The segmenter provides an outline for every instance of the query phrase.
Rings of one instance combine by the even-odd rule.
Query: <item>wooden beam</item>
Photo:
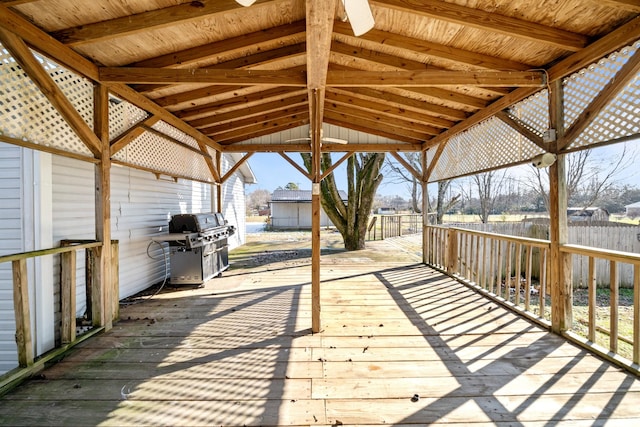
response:
[[[147,68],[123,67],[101,67],[99,71],[99,80],[105,83],[148,84],[170,84],[193,83],[204,83],[220,85],[271,85],[301,87],[306,87],[306,77],[304,72],[272,70],[244,70],[207,68],[187,69]]]
[[[112,156],[125,147],[131,142],[141,135],[145,132],[145,127],[150,127],[159,122],[159,118],[156,116],[151,116],[146,119],[134,125],[129,129],[122,134],[115,138],[110,144],[110,152]]]
[[[339,120],[352,124],[361,128],[371,129],[375,129],[397,137],[404,137],[411,138],[416,141],[423,141],[428,140],[432,136],[421,132],[398,128],[393,123],[387,124],[374,120],[355,116],[355,111],[345,112],[337,111],[332,105],[325,108],[325,116],[332,119]]]
[[[638,73],[640,70],[640,54],[636,51],[634,54],[622,67],[600,92],[582,112],[569,129],[567,130],[559,144],[558,149],[561,150],[571,144],[575,138],[579,136],[607,106],[616,95],[626,87],[629,82],[638,77]]]
[[[246,118],[241,118],[237,120],[214,126],[207,131],[207,129],[202,129],[202,132],[216,139],[225,133],[231,131],[237,131],[241,132],[243,129],[252,127],[256,125],[271,123],[277,120],[288,117],[292,118],[296,118],[304,117],[308,120],[308,109],[306,103],[292,106],[291,108],[286,108],[255,116]]]
[[[465,26],[473,27],[493,33],[499,33],[509,37],[514,37],[545,44],[571,51],[577,51],[585,47],[588,43],[588,37],[583,35],[535,23],[490,12],[436,0],[422,0],[418,2],[407,0],[375,0],[370,3],[377,7],[394,9],[408,13],[421,15],[427,17],[446,21]]]
[[[435,152],[433,157],[427,168],[425,173],[426,177],[426,181],[427,180],[431,177],[436,166],[440,158],[443,153],[446,146],[446,142],[443,142],[438,145]],[[424,153],[426,157],[426,150]]]
[[[334,22],[334,33],[344,36],[352,37],[359,42],[363,40],[402,50],[405,55],[410,56],[428,56],[446,60],[459,64],[463,64],[481,69],[496,70],[501,71],[505,70],[524,71],[534,68],[532,66],[503,58],[495,57],[427,41],[404,36],[390,32],[373,29],[366,33],[357,37],[353,37],[353,32],[349,24],[338,21]]]
[[[418,171],[403,158],[402,156],[395,152],[391,152],[391,154],[398,162],[402,164],[409,173],[418,180],[422,182],[422,175],[423,174]]]
[[[345,161],[355,154],[355,152],[347,152],[346,154],[342,156],[339,160],[333,163],[330,168],[329,168],[322,173],[320,179],[322,180],[332,173],[336,169]]]
[[[60,299],[61,303],[61,343],[66,344],[75,341],[76,335],[76,250],[68,252],[61,253],[60,263],[61,279],[61,294]]]
[[[0,41],[4,47],[8,50],[16,61],[73,130],[94,156],[98,157],[101,155],[100,142],[89,126],[46,71],[36,59],[23,40],[14,34],[0,27]]]
[[[308,179],[312,181],[312,175],[307,171],[290,158],[284,151],[279,151],[278,154],[282,157],[289,163],[304,176]]]
[[[532,142],[545,151],[548,151],[548,145],[543,142],[542,134],[532,127],[533,126],[528,125],[514,116],[503,110],[497,113],[496,113],[495,117],[499,119],[526,138]]]
[[[151,30],[156,30],[182,23],[212,19],[214,20],[225,13],[241,7],[238,3],[232,0],[202,0],[195,2],[189,2],[173,6],[148,11],[104,21],[88,24],[73,28],[69,28],[53,32],[52,35],[63,43],[77,47],[90,43],[94,43],[137,34]],[[260,4],[271,3],[266,0],[261,0],[253,7],[260,8]]]
[[[254,154],[254,152],[247,152],[241,159],[235,163],[233,167],[228,170],[222,177],[219,184],[223,184]]]
[[[374,152],[421,152],[422,144],[418,142],[393,142],[391,143],[351,143],[347,144],[323,143],[322,152]],[[225,153],[229,153],[233,152],[242,153],[250,151],[263,152],[311,152],[310,144],[291,143],[271,144],[243,143],[243,140],[236,143],[231,143],[225,146]],[[331,120],[327,119],[324,123],[336,124]]]
[[[378,71],[355,71],[329,70],[327,77],[327,86],[338,87],[368,87],[373,86],[382,87],[386,86],[399,87],[427,87],[461,85],[490,87],[494,86],[501,87],[531,87],[542,88],[546,83],[545,73],[541,71],[463,71],[435,70],[382,72]]]

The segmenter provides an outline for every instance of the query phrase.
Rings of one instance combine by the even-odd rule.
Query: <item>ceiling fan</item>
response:
[[[373,28],[375,23],[368,0],[341,0],[344,7],[345,16],[343,21],[349,20],[355,36],[359,36],[366,33]],[[245,7],[251,6],[257,0],[234,0],[239,4]]]
[[[321,132],[321,140],[325,142],[330,142],[344,145],[348,143],[348,141],[343,139],[328,137],[323,137],[322,134],[322,130]],[[301,138],[297,138],[286,140],[285,141],[285,142],[306,141],[311,141],[311,137],[305,137]]]

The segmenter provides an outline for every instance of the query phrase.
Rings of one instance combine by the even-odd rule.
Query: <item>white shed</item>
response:
[[[275,229],[311,229],[311,218],[312,192],[309,190],[275,190],[272,194],[270,205],[271,207],[271,226]],[[334,226],[333,222],[329,219],[323,208],[321,211],[321,226],[325,227]],[[344,191],[340,191],[340,195],[345,204],[347,201],[347,196]]]

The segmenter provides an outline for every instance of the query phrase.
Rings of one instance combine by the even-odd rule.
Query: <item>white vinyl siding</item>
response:
[[[21,211],[21,195],[22,191],[21,168],[22,161],[21,148],[1,143],[0,145],[0,254],[4,255],[23,251]],[[0,268],[0,374],[17,367],[17,349],[15,341],[15,320],[13,306],[13,291],[11,263],[1,263]]]

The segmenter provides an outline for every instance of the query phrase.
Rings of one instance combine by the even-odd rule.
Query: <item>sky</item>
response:
[[[257,179],[257,184],[248,185],[247,192],[252,192],[258,189],[265,189],[272,192],[277,188],[286,186],[290,182],[296,183],[301,190],[311,190],[311,182],[277,153],[256,153],[248,161]],[[625,158],[630,158],[629,164],[616,178],[617,182],[640,187],[640,139],[626,143],[627,149]],[[378,196],[399,196],[407,200],[410,196],[407,184],[401,184],[393,183],[391,178],[386,174],[377,192]],[[604,164],[619,157],[624,144],[613,145],[594,149],[592,158],[599,163]],[[345,162],[333,172],[340,190],[346,190],[346,175]],[[529,166],[521,166],[510,173],[517,175],[526,175]],[[299,153],[288,153],[291,159],[301,164],[301,159]],[[343,154],[338,154],[338,158]]]

